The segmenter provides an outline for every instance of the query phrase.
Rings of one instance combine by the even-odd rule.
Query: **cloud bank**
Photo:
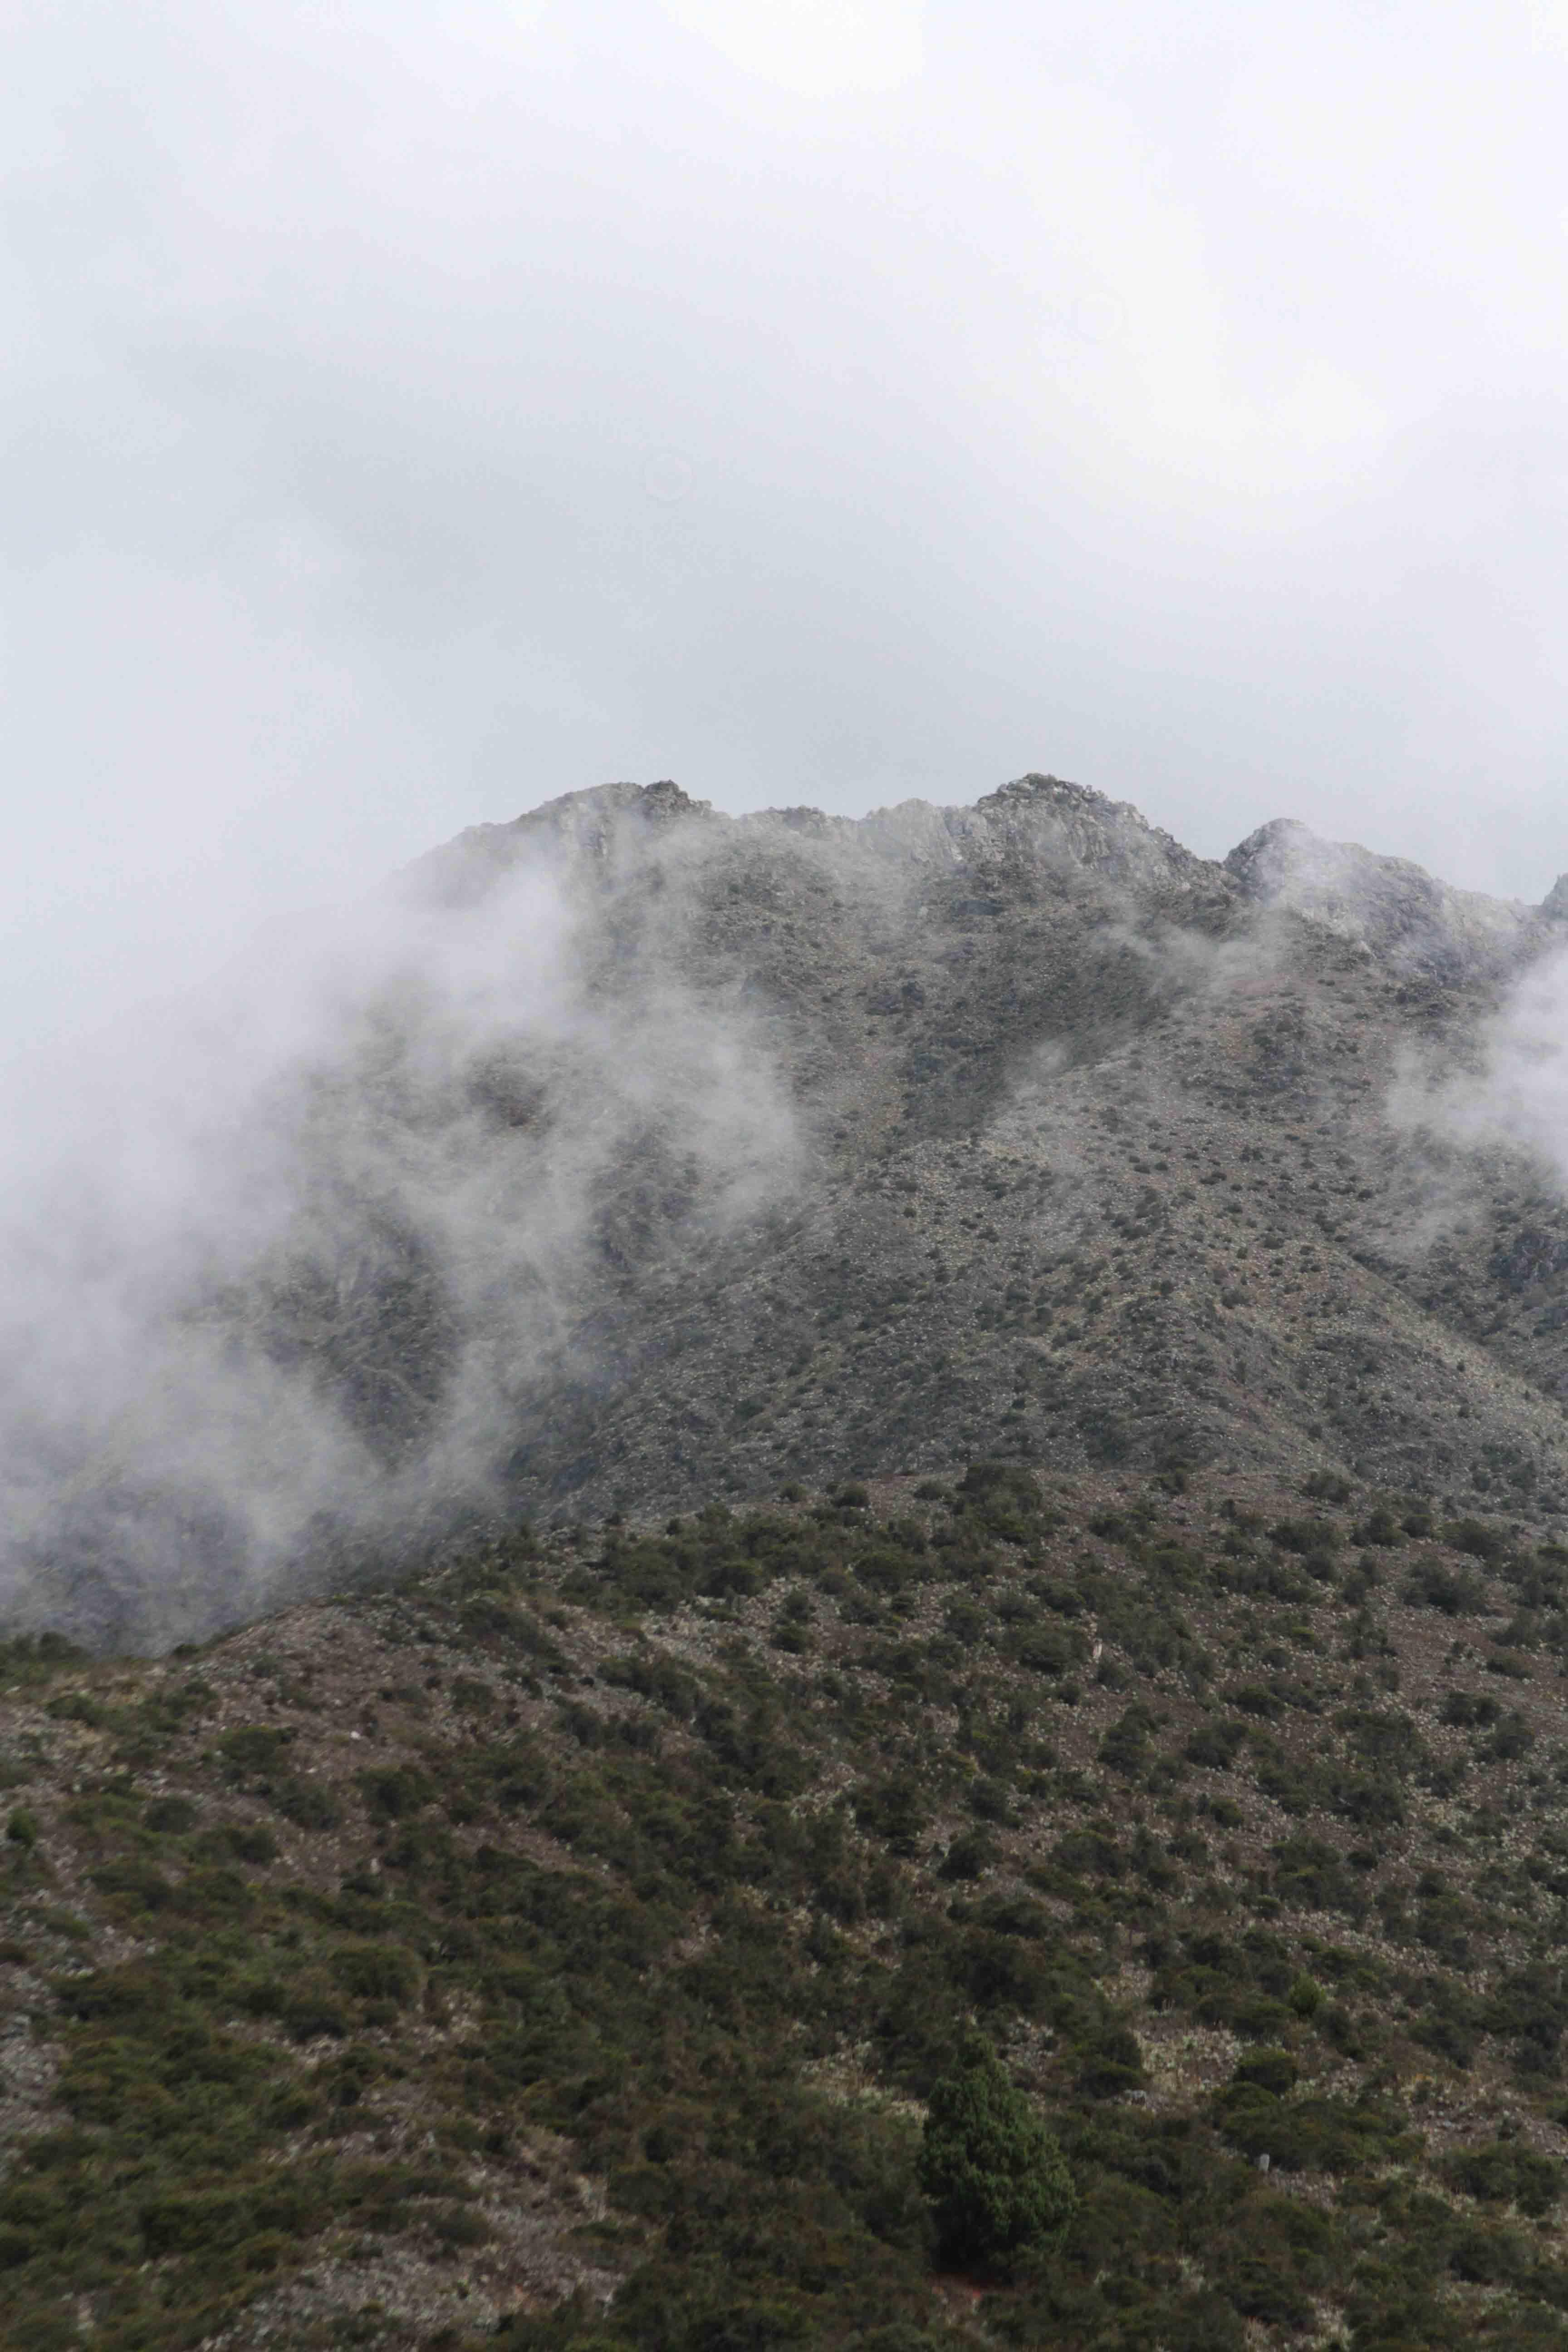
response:
[[[8,1097],[0,1268],[0,1612],[43,1615],[137,1644],[163,1642],[250,1613],[285,1580],[360,1549],[505,1500],[508,1448],[528,1400],[603,1376],[594,1323],[625,1280],[657,1281],[661,1252],[711,1246],[790,1192],[802,1154],[787,1097],[740,1008],[689,985],[662,910],[668,859],[623,828],[611,871],[585,878],[544,839],[502,872],[438,863],[326,921],[298,924],[234,966],[203,1001],[169,1000],[77,1052],[39,1100]]]
[[[1508,991],[1500,1008],[1464,1046],[1464,1067],[1437,1070],[1412,1057],[1392,1100],[1395,1120],[1406,1126],[1427,1126],[1467,1148],[1505,1146],[1531,1156],[1558,1192],[1568,1192],[1568,945],[1534,961]]]
[[[1212,5],[1194,10],[716,0],[577,10],[546,0],[232,9],[184,0],[22,0],[1,99],[0,286],[7,314],[0,572],[10,786],[0,887],[0,1047],[213,964],[270,912],[345,895],[435,838],[608,775],[667,773],[730,811],[805,801],[847,814],[915,794],[949,803],[1030,767],[1082,776],[1213,856],[1278,814],[1533,900],[1562,867],[1565,314],[1560,145],[1568,54],[1552,10]]]

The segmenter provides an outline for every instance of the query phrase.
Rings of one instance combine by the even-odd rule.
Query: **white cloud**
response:
[[[1477,1069],[1432,1084],[1412,1068],[1394,1095],[1395,1114],[1406,1124],[1434,1125],[1470,1144],[1506,1143],[1531,1152],[1547,1164],[1558,1183],[1568,1189],[1568,950],[1553,951],[1527,972],[1481,1036]]]
[[[1031,765],[1082,775],[1212,853],[1281,810],[1531,897],[1565,864],[1561,741],[1568,425],[1561,127],[1568,60],[1538,43],[1527,13],[1437,6],[1055,5],[679,5],[280,0],[249,15],[190,0],[25,8],[0,100],[0,278],[15,333],[0,406],[0,624],[13,793],[0,884],[0,972],[14,1024],[38,1025],[126,961],[193,959],[274,905],[320,898],[466,824],[604,776],[669,773],[724,806],[965,797]]]
[[[254,1610],[322,1524],[389,1533],[431,1505],[493,1498],[538,1392],[601,1376],[595,1330],[616,1318],[617,1186],[630,1167],[642,1189],[629,1217],[638,1273],[658,1282],[661,1255],[705,1257],[754,1213],[788,1197],[803,1161],[789,1092],[742,1011],[693,990],[679,974],[684,845],[668,852],[668,888],[641,892],[635,834],[618,958],[606,959],[601,924],[609,872],[563,878],[546,839],[492,874],[489,892],[453,900],[403,887],[278,932],[195,998],[168,997],[11,1076],[0,1104],[0,1615],[25,1614],[47,1583],[47,1610],[158,1643]]]
[[[668,14],[685,28],[710,43],[740,71],[803,98],[825,100],[896,89],[919,78],[925,67],[922,0],[664,0]]]

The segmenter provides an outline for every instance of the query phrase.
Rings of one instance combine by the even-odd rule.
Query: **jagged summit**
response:
[[[482,896],[500,876],[525,859],[599,869],[631,847],[689,819],[713,820],[710,803],[691,799],[670,779],[644,785],[621,780],[557,796],[509,821],[471,827],[406,868],[399,881],[416,896],[459,905]]]
[[[1539,909],[1452,887],[1411,862],[1321,836],[1295,819],[1277,818],[1258,827],[1218,862],[1197,856],[1130,803],[1048,773],[1031,772],[961,807],[912,799],[852,819],[802,803],[731,817],[665,779],[645,785],[623,780],[560,795],[508,822],[471,828],[411,868],[420,886],[463,898],[524,859],[543,857],[603,877],[678,841],[682,855],[727,856],[738,844],[816,845],[865,871],[975,875],[993,887],[1026,889],[1076,880],[1181,916],[1215,918],[1225,908],[1283,910],[1430,976],[1461,965],[1507,962],[1544,922],[1568,916],[1568,875],[1560,879]]]
[[[1131,803],[1114,801],[1100,792],[1046,774],[1029,773],[981,798],[973,813],[994,823],[1040,828],[1043,823],[1078,862],[1132,883],[1160,872],[1191,877],[1207,866],[1167,833],[1152,825]]]
[[[1435,878],[1410,861],[1373,853],[1358,844],[1325,840],[1295,820],[1279,819],[1261,826],[1228,854],[1224,866],[1246,896],[1258,904],[1289,909],[1406,967],[1435,972],[1468,961],[1485,963],[1506,958],[1516,950],[1537,919],[1534,908],[1459,889]]]

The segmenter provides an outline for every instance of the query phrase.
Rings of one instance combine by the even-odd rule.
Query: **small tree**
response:
[[[1063,2227],[1076,2205],[1076,2190],[1059,2147],[1022,2093],[1014,2087],[988,2043],[976,2034],[965,2043],[957,2068],[936,2084],[931,2097],[919,2164],[920,2184],[932,2205],[942,2256],[952,2263],[967,2265],[992,2261],[1038,2242]]]

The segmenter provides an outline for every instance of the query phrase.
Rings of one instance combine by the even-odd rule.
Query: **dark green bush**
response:
[[[1255,2085],[1277,2097],[1282,2097],[1295,2087],[1300,2078],[1300,2067],[1293,2054],[1287,2050],[1262,2048],[1244,2055],[1236,2067],[1233,2079],[1237,2084]]]
[[[1453,1569],[1433,1559],[1418,1562],[1411,1570],[1403,1588],[1406,1599],[1451,1617],[1482,1614],[1487,1605],[1486,1587],[1480,1579],[1467,1570]]]
[[[1084,2096],[1098,2100],[1112,2099],[1144,2086],[1147,2077],[1138,2036],[1124,2021],[1108,2017],[1070,2043],[1074,2086]]]
[[[183,1834],[194,1828],[199,1817],[197,1806],[189,1799],[179,1795],[173,1795],[155,1800],[147,1806],[143,1817],[146,1827],[158,1833]]]
[[[964,2265],[999,2261],[1045,2239],[1068,2222],[1077,2200],[1072,2180],[1058,2145],[1021,2093],[1014,2088],[989,2046],[973,2038],[967,2045],[955,2070],[941,2078],[931,2091],[919,2161],[920,2182],[932,2207],[942,2258]]]
[[[959,1833],[950,1843],[941,1867],[941,1876],[951,1881],[974,1881],[981,1877],[995,1860],[997,1850],[994,1839],[982,1828]]]
[[[930,1819],[930,1806],[920,1789],[910,1779],[898,1779],[864,1788],[854,1797],[856,1820],[868,1836],[885,1842],[892,1853],[905,1857],[913,1855]]]
[[[237,1783],[267,1776],[279,1769],[294,1736],[290,1729],[261,1726],[249,1726],[234,1728],[220,1735],[216,1745],[228,1778]]]
[[[1207,1722],[1199,1726],[1187,1738],[1183,1752],[1187,1760],[1206,1769],[1228,1769],[1247,1739],[1247,1727],[1240,1723],[1222,1720]]]
[[[373,1819],[390,1822],[410,1818],[430,1803],[437,1791],[427,1775],[415,1767],[368,1769],[358,1776],[358,1782],[367,1811]]]
[[[1498,2139],[1453,2152],[1438,2167],[1444,2178],[1455,2188],[1484,2203],[1512,2204],[1531,2218],[1542,2218],[1551,2211],[1562,2195],[1564,2175],[1563,2164],[1538,2153],[1521,2141]]]
[[[1472,1517],[1447,1524],[1443,1529],[1443,1540],[1451,1548],[1489,1564],[1501,1560],[1508,1550],[1508,1541],[1501,1530]]]
[[[322,1833],[341,1825],[341,1811],[329,1790],[310,1780],[286,1780],[273,1786],[269,1799],[277,1811],[298,1827]]]
[[[374,1944],[341,1947],[330,1955],[328,1965],[331,1979],[341,1990],[355,1998],[405,2002],[418,1987],[419,1970],[411,1956],[396,1947]]]

